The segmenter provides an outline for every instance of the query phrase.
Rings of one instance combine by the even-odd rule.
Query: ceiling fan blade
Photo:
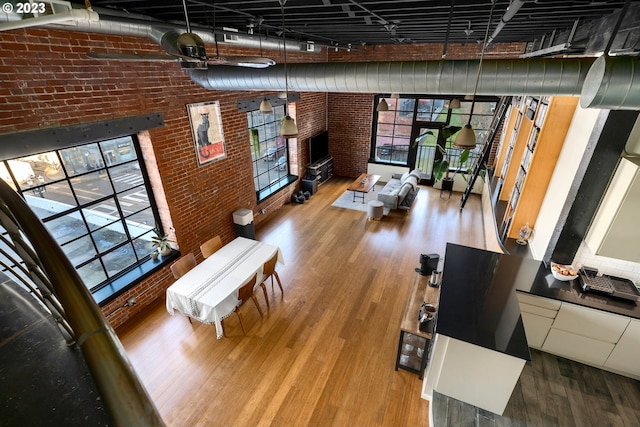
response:
[[[274,60],[265,57],[243,56],[218,56],[214,57],[207,57],[207,63],[215,65],[225,65],[238,66],[252,68],[266,68],[276,64]]]
[[[114,60],[140,62],[145,61],[177,61],[176,56],[167,54],[148,54],[126,53],[118,53],[96,52],[90,52],[86,54],[90,58],[97,59]]]

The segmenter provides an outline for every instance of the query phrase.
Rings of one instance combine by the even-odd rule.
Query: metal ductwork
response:
[[[640,109],[640,60],[636,57],[608,57],[602,56],[593,63],[585,79],[580,102],[582,108],[621,109]]]
[[[608,109],[640,109],[640,61],[635,57],[602,57],[596,61],[592,58],[564,59],[556,58],[484,60],[476,94],[497,96],[514,95],[549,95],[582,96],[581,106]],[[288,88],[292,91],[370,93],[439,94],[447,95],[470,94],[474,92],[479,60],[403,62],[313,63],[287,64]],[[189,74],[194,82],[209,90],[240,90],[280,91],[285,89],[285,68],[280,64],[263,70],[244,69],[235,67],[216,67],[206,70],[190,70]]]
[[[66,13],[35,18],[23,18],[16,14],[0,14],[0,30],[9,30],[51,24],[48,26],[59,29],[148,38],[166,47],[162,42],[166,36],[173,37],[173,33],[181,34],[187,31],[183,25],[173,24],[145,19],[138,15],[124,16],[107,9],[94,8],[96,12],[85,9],[73,9]],[[256,49],[266,49],[282,51],[284,42],[281,38],[263,37],[230,31],[215,30],[219,44],[223,44]],[[320,52],[320,46],[313,43],[304,43],[294,40],[287,40],[286,47],[287,51],[315,53]],[[214,44],[216,40],[212,31],[193,27],[192,31],[202,38],[205,43]],[[64,22],[64,25],[53,25],[59,22]]]
[[[493,32],[490,36],[487,41],[487,45],[492,43],[495,38],[501,31],[504,27],[516,14],[520,9],[526,2],[526,0],[513,0],[502,17],[501,17],[500,21]]]
[[[289,89],[295,91],[326,92],[431,94],[472,94],[474,90],[479,60],[441,60],[440,61],[398,62],[316,63],[299,63],[287,65]],[[582,89],[582,83],[593,60],[584,58],[571,60],[555,59],[505,59],[483,60],[477,95],[511,95],[518,94],[541,95],[579,95]],[[279,91],[285,88],[284,66],[280,64],[263,70],[254,70],[225,67],[217,67],[207,70],[193,70],[189,73],[194,82],[210,90],[268,90]]]

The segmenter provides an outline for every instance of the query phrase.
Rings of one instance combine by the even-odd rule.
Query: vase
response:
[[[164,256],[168,256],[171,252],[172,251],[171,247],[167,247],[163,248],[158,248],[158,251],[160,255],[164,257]]]

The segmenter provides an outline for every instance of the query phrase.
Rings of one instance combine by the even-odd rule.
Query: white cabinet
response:
[[[602,200],[585,239],[586,244],[595,254],[635,262],[640,262],[640,253],[637,249],[637,244],[640,238],[640,227],[638,227],[638,212],[640,212],[640,169],[638,165],[639,160],[622,158]]]
[[[556,329],[551,329],[541,350],[574,360],[597,366],[602,366],[614,348],[614,344],[597,340]]]
[[[604,365],[607,368],[614,371],[624,373],[637,379],[640,379],[640,321],[636,320],[631,320],[627,328]]]
[[[629,318],[622,316],[590,308],[568,303],[563,303],[554,322],[552,328],[561,330],[601,341],[616,344],[629,323]]]
[[[521,314],[526,336],[529,347],[541,349],[559,309],[562,304],[558,301],[518,292],[516,294],[520,306]]]
[[[596,366],[603,366],[625,330],[629,322],[629,318],[569,303],[562,304],[541,350]]]

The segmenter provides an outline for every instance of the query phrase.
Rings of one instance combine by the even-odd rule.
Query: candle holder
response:
[[[519,238],[515,241],[520,245],[527,245],[529,239],[532,233],[532,230],[527,221],[527,223],[520,228],[519,233]]]

